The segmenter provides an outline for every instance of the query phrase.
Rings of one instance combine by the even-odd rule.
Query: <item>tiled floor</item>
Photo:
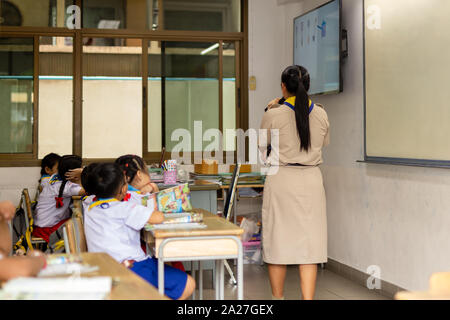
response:
[[[344,278],[328,270],[319,268],[315,299],[320,300],[388,300],[387,298],[360,285]],[[244,300],[269,300],[272,298],[270,285],[268,275],[267,266],[253,265],[244,265]],[[285,300],[300,300],[301,294],[299,280],[298,267],[289,265],[287,273],[285,285]],[[229,282],[229,277],[226,272],[225,283],[225,299],[236,299],[237,293],[237,288]],[[215,299],[215,294],[213,289],[204,289],[204,300]],[[211,288],[211,271],[204,273],[205,288]]]

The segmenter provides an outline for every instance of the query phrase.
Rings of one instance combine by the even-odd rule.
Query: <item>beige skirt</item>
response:
[[[263,258],[266,263],[286,265],[293,264],[314,264],[327,262],[327,233],[326,200],[321,171],[318,167],[284,167],[280,166],[278,172],[274,175],[268,175],[265,182],[262,213],[262,236]]]

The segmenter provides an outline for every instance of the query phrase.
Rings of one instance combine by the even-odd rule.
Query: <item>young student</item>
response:
[[[164,218],[162,213],[129,201],[122,201],[127,193],[127,183],[123,171],[117,163],[105,163],[97,166],[90,172],[87,178],[88,190],[96,195],[97,201],[93,202],[85,214],[84,225],[88,250],[90,252],[106,252],[117,261],[127,266],[134,272],[157,288],[158,282],[158,269],[157,260],[145,254],[140,245],[140,230],[148,223],[155,224],[163,222]],[[195,283],[192,277],[182,271],[166,265],[164,273],[165,287],[165,294],[172,299],[185,299],[189,297],[195,288]]]
[[[80,157],[73,155],[66,155],[61,158],[58,167],[58,173],[53,175],[50,179],[48,185],[43,190],[39,197],[36,209],[36,215],[34,221],[34,225],[33,236],[43,238],[48,244],[50,241],[50,236],[61,227],[68,218],[69,220],[71,211],[69,207],[72,196],[81,195],[85,193],[82,187],[75,183],[68,181],[65,176],[69,170],[81,167],[82,161]]]
[[[115,163],[120,165],[121,168],[125,174],[128,185],[128,192],[125,198],[125,201],[133,202],[142,206],[142,197],[143,197],[151,193],[159,192],[159,189],[156,184],[151,182],[151,180],[146,163],[142,158],[136,155],[125,155],[116,159]],[[180,270],[185,271],[183,263],[175,261],[170,263],[174,267]],[[143,241],[141,244],[142,249],[146,252],[146,247]]]
[[[91,163],[83,169],[80,175],[80,179],[81,183],[82,186],[85,191],[85,197],[83,197],[82,202],[83,210],[83,214],[87,211],[91,203],[96,200],[96,197],[92,190],[89,189],[88,178],[89,174],[100,164],[96,163]]]
[[[41,177],[39,181],[39,183],[41,187],[41,192],[43,187],[47,185],[52,175],[57,173],[58,171],[58,164],[61,158],[62,157],[55,153],[52,153],[48,154],[42,159],[41,164]]]
[[[6,281],[18,277],[27,277],[36,276],[42,268],[46,267],[46,260],[42,252],[35,250],[28,256],[24,257],[20,256],[10,257],[8,256],[11,250],[12,244],[8,222],[13,219],[15,212],[15,207],[10,201],[5,201],[0,203],[0,281]]]
[[[136,155],[125,155],[116,159],[115,163],[119,165],[125,174],[128,185],[128,195],[129,201],[132,201],[136,203],[141,204],[141,198],[149,194],[149,193],[160,192],[156,184],[151,182],[151,179],[149,174],[148,169],[143,159]]]

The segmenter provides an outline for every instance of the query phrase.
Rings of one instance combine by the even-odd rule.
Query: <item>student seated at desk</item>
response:
[[[18,277],[25,277],[36,276],[42,268],[44,268],[46,264],[46,260],[42,252],[36,250],[32,251],[28,257],[20,256],[8,257],[11,250],[12,244],[8,222],[13,219],[15,212],[15,207],[10,201],[5,201],[0,203],[0,281],[4,281]]]
[[[41,164],[41,177],[39,181],[39,184],[41,188],[41,193],[43,188],[49,183],[50,177],[58,172],[58,164],[61,158],[62,157],[55,153],[51,153],[49,154],[48,154],[42,159]]]
[[[136,203],[141,204],[141,198],[149,194],[149,193],[160,192],[156,184],[151,182],[151,179],[146,165],[143,159],[136,155],[125,155],[116,159],[115,163],[119,165],[125,174],[128,185],[128,194],[126,198]]]
[[[71,211],[69,207],[71,200],[71,196],[84,195],[85,192],[81,186],[75,183],[68,181],[65,176],[69,170],[81,167],[82,161],[80,157],[73,155],[66,155],[61,158],[58,167],[58,173],[52,176],[48,184],[43,190],[39,197],[36,209],[36,215],[34,221],[34,225],[33,236],[43,238],[48,244],[50,241],[50,236],[62,226],[66,220],[70,219]]]
[[[123,201],[129,201],[137,204],[142,205],[142,197],[143,197],[151,193],[159,192],[158,186],[154,183],[152,183],[145,161],[140,157],[136,155],[125,155],[116,159],[115,163],[119,165],[125,174],[128,185],[128,192]],[[185,271],[184,265],[180,262],[177,261],[169,263],[174,267],[180,270]],[[146,245],[142,240],[141,246],[144,251],[146,251]]]
[[[87,178],[88,190],[96,195],[97,201],[93,202],[85,214],[84,225],[88,252],[105,252],[156,287],[158,283],[158,269],[157,260],[145,254],[140,245],[140,230],[148,223],[155,224],[163,222],[165,216],[160,212],[129,201],[122,201],[127,193],[127,182],[123,172],[118,164],[106,163],[96,166],[89,174]],[[182,271],[166,265],[164,273],[165,293],[170,298],[183,300],[189,297],[195,289],[195,282],[192,277]]]
[[[91,163],[82,170],[80,174],[80,178],[81,184],[83,188],[85,191],[85,197],[82,198],[83,214],[87,211],[91,203],[96,200],[96,197],[92,190],[89,189],[88,178],[89,174],[100,164],[98,163]],[[70,175],[72,178],[76,176],[76,174],[72,175]]]

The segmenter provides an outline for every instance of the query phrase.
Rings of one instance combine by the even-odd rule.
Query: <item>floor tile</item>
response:
[[[389,299],[359,284],[325,269],[319,269],[318,274],[315,299],[318,300],[389,300]],[[272,298],[269,278],[266,265],[244,265],[244,300],[269,300]],[[301,293],[298,270],[297,266],[288,266],[285,287],[285,300],[301,300]],[[227,272],[225,274],[225,290],[224,294],[226,300],[233,300],[237,298],[237,287],[230,282],[230,278]],[[204,278],[205,286],[209,284],[209,289],[204,289],[204,300],[215,300],[215,291],[211,289],[211,272],[205,272]]]

